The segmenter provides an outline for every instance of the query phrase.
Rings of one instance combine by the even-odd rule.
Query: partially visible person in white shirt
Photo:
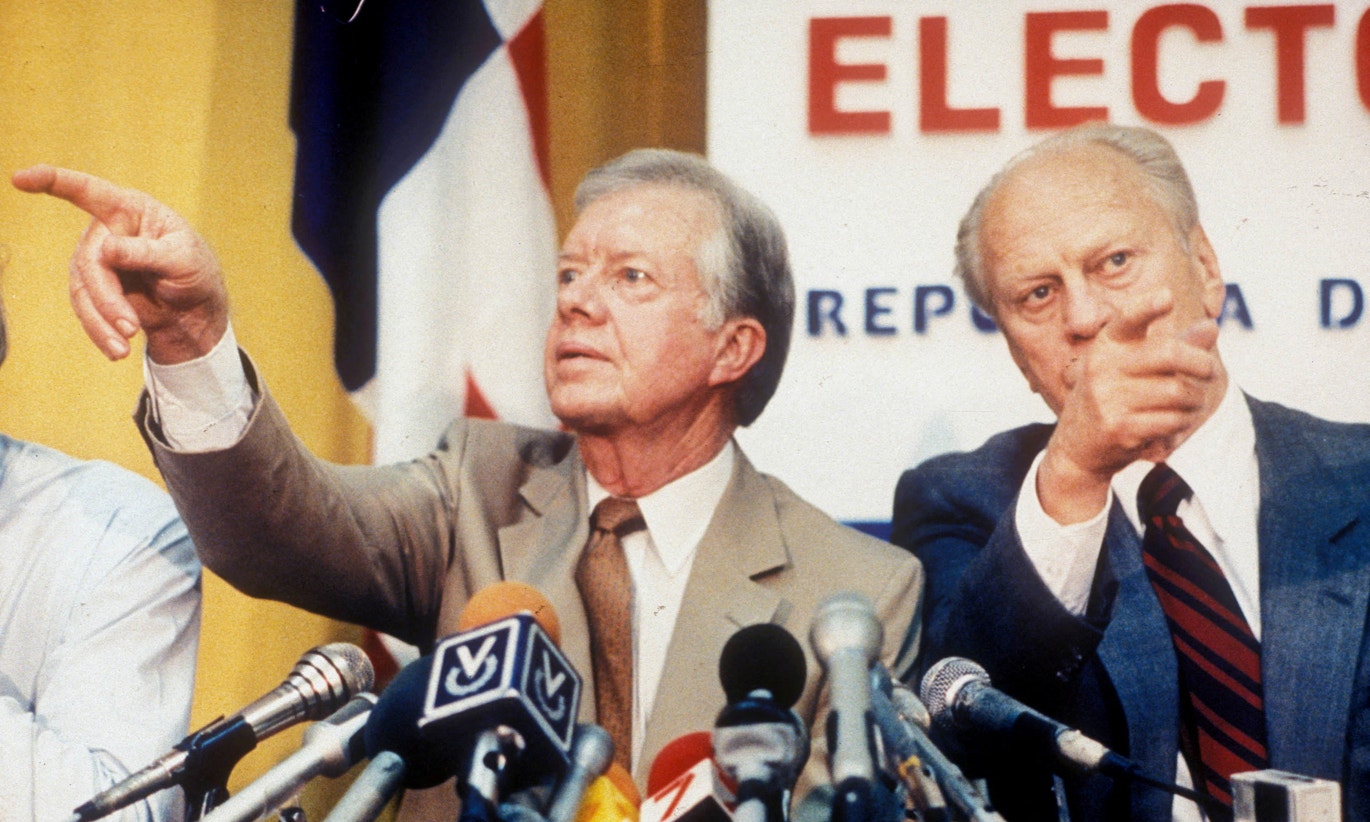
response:
[[[0,818],[12,822],[68,820],[77,806],[154,760],[182,738],[188,729],[200,619],[200,566],[190,539],[167,494],[147,479],[106,462],[78,460],[51,449],[0,435]],[[183,795],[175,789],[159,793],[108,818],[119,822],[178,819]],[[0,361],[5,353],[4,323],[0,316]]]

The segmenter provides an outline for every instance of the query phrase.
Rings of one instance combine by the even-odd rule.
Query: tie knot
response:
[[[1138,491],[1138,509],[1140,517],[1144,522],[1155,516],[1175,516],[1180,503],[1191,496],[1192,490],[1178,474],[1166,464],[1162,462],[1155,465],[1143,480]]]
[[[596,505],[591,516],[592,529],[613,533],[620,537],[646,527],[644,519],[636,501],[614,497],[607,497]]]

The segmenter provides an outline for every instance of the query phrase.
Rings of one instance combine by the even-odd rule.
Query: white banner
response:
[[[1370,420],[1370,314],[1363,310],[1370,285],[1370,17],[1365,3],[1280,5],[882,0],[713,0],[709,7],[708,150],[712,161],[775,208],[789,236],[798,296],[794,342],[782,387],[762,418],[739,437],[753,461],[841,520],[888,521],[895,482],[902,471],[940,452],[974,448],[996,431],[1052,416],[1014,368],[998,332],[981,328],[951,270],[956,225],[978,190],[1011,155],[1059,128],[1090,119],[1151,126],[1170,138],[1187,166],[1229,290],[1219,345],[1232,376],[1248,393],[1340,420]]]

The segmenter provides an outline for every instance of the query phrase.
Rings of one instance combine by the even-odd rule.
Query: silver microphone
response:
[[[1135,778],[1138,766],[1079,731],[1048,717],[994,688],[985,669],[973,661],[957,657],[948,657],[934,664],[925,674],[921,684],[921,693],[934,722],[951,727],[972,727],[1006,735],[1053,758],[1060,767],[1075,773],[1101,772],[1110,776]]]
[[[333,714],[309,726],[304,732],[301,747],[204,817],[202,822],[248,822],[262,818],[275,811],[307,782],[317,776],[338,777],[365,756],[360,734],[376,701],[374,694],[362,692]]]
[[[828,675],[831,710],[835,718],[831,725],[830,767],[833,784],[840,785],[851,777],[870,783],[874,778],[875,772],[872,749],[873,737],[869,719],[871,707],[870,669],[882,645],[883,631],[869,598],[857,593],[839,593],[829,598],[820,605],[811,625],[810,643]]]
[[[349,643],[333,643],[312,649],[303,654],[283,683],[233,716],[217,720],[183,740],[168,753],[75,809],[76,817],[84,822],[98,819],[161,790],[181,783],[190,775],[188,767],[196,739],[232,739],[234,746],[244,754],[262,740],[298,722],[323,718],[334,712],[354,695],[370,689],[374,679],[372,664],[360,648]]]
[[[578,812],[585,792],[591,782],[605,772],[613,759],[614,747],[612,738],[602,727],[592,724],[581,724],[576,727],[572,745],[570,765],[555,794],[547,813],[548,822],[573,822]]]

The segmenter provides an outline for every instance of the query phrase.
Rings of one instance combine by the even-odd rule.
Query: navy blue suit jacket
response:
[[[999,688],[1139,761],[1147,774],[1170,780],[1177,760],[1178,712],[1175,658],[1164,617],[1140,563],[1140,540],[1118,505],[1114,504],[1087,615],[1070,615],[1044,586],[1022,550],[1013,520],[1017,493],[1035,455],[1045,447],[1053,426],[1033,425],[998,434],[976,451],[935,457],[901,476],[895,496],[893,542],[914,551],[926,567],[925,630],[920,669],[945,656],[963,656],[983,664]],[[1370,647],[1366,624],[1370,582],[1370,426],[1328,422],[1281,406],[1248,398],[1254,420],[1260,481],[1259,546],[1262,665],[1271,767],[1341,781],[1346,820],[1370,819]],[[1099,776],[1065,779],[1073,819],[1169,820],[1170,797],[1152,789],[1121,786]],[[1043,770],[990,757],[977,763],[992,776],[1018,775],[1008,789],[996,784],[995,799],[1025,817],[1047,812],[1030,794]]]

